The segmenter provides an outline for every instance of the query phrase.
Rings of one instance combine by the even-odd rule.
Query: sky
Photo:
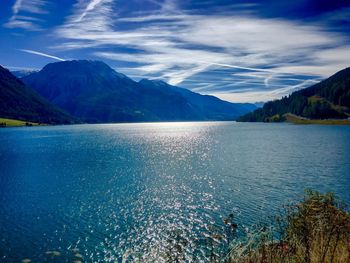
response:
[[[350,0],[295,0],[291,1],[277,0],[254,1],[230,0],[105,0],[0,0],[0,64],[12,70],[23,69],[40,69],[48,63],[76,59],[102,60],[119,72],[123,73],[136,80],[144,78],[163,80],[171,84],[204,94],[210,94],[232,102],[261,102],[280,98],[296,90],[310,86],[340,70],[350,66]]]

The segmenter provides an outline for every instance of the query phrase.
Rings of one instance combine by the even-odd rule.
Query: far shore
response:
[[[102,124],[106,125],[111,124],[126,124],[159,123],[182,123],[199,122],[197,123],[204,122],[236,122],[235,120],[219,121],[212,120],[202,121],[164,121],[154,122],[156,121],[148,122],[124,122],[102,123],[86,123],[64,124],[51,124],[37,123],[28,121],[11,119],[5,118],[0,118],[0,128],[22,127],[43,126],[47,127],[48,126],[72,125],[91,124]],[[321,125],[350,125],[350,119],[310,119],[299,116],[292,114],[288,113],[283,116],[286,122],[299,125],[308,125],[312,124]]]
[[[43,124],[26,121],[12,119],[4,118],[0,118],[0,127],[12,127],[35,126],[48,126],[45,124]]]
[[[295,124],[299,124],[303,125],[310,124],[329,125],[350,125],[350,119],[311,119],[305,118],[292,114],[289,113],[284,115],[285,119],[286,117],[286,121]]]

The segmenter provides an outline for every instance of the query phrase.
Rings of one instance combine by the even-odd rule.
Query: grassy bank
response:
[[[4,118],[0,118],[0,127],[12,127],[29,126],[35,126],[44,125],[42,124],[36,123],[25,121],[10,119]]]
[[[237,244],[233,244],[229,253],[224,260],[224,262],[231,263],[251,263],[255,262],[268,263],[279,263],[283,262],[290,263],[294,262],[317,263],[329,263],[334,262],[343,263],[350,262],[350,216],[344,204],[336,199],[333,193],[322,194],[308,190],[304,198],[301,202],[292,202],[285,207],[282,214],[274,219],[272,225],[260,227],[257,231],[247,236],[245,241]]]
[[[312,124],[331,125],[350,125],[350,120],[348,119],[323,119],[325,120],[317,119],[310,119],[304,118],[291,114],[285,114],[284,116],[287,122],[290,122],[294,124]]]

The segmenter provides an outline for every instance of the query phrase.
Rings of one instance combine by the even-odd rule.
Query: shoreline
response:
[[[0,116],[0,128],[4,128],[25,127],[33,127],[46,126],[44,127],[53,126],[63,126],[84,125],[94,125],[98,124],[103,125],[127,124],[160,124],[187,123],[204,123],[211,122],[209,123],[224,122],[226,123],[231,122],[238,122],[235,120],[185,120],[163,121],[151,121],[129,122],[112,122],[90,123],[83,123],[85,122],[80,123],[58,124],[52,124],[36,123],[28,121],[5,118],[1,118]],[[6,125],[2,126],[1,123],[6,123]]]
[[[98,124],[102,125],[131,124],[166,124],[185,123],[183,124],[192,123],[212,123],[221,122],[230,123],[228,122],[237,123],[260,123],[258,122],[244,122],[233,120],[189,120],[163,121],[155,121],[129,122],[122,122],[88,123],[81,123],[59,124],[51,124],[37,123],[28,121],[5,118],[0,118],[0,128],[7,128],[30,127],[38,127],[61,126],[88,125],[94,125]],[[289,123],[297,125],[341,125],[345,126],[350,125],[350,119],[310,119],[299,116],[292,114],[288,113],[283,115],[286,121],[276,122],[259,122],[262,123]]]
[[[310,119],[301,117],[293,114],[288,113],[283,116],[286,118],[286,122],[287,122],[299,125],[317,124],[320,125],[350,125],[350,119]]]
[[[12,119],[6,118],[1,118],[0,116],[0,128],[4,128],[19,127],[24,127],[41,126],[47,126],[47,124],[44,124],[27,121],[21,120]]]

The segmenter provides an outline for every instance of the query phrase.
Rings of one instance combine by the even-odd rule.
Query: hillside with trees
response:
[[[268,102],[261,108],[240,117],[237,121],[248,122],[278,122],[285,121],[285,114],[290,113],[304,118],[313,119],[347,119],[350,115],[350,67],[342,70],[325,80],[308,88],[297,91],[288,96],[281,98],[283,99]]]
[[[29,124],[31,122],[43,124],[72,124],[78,122],[77,118],[71,116],[50,103],[33,90],[24,85],[22,81],[17,78],[6,69],[0,66],[0,119],[1,117],[0,126],[7,126],[7,122],[16,120],[18,122],[19,120]]]

